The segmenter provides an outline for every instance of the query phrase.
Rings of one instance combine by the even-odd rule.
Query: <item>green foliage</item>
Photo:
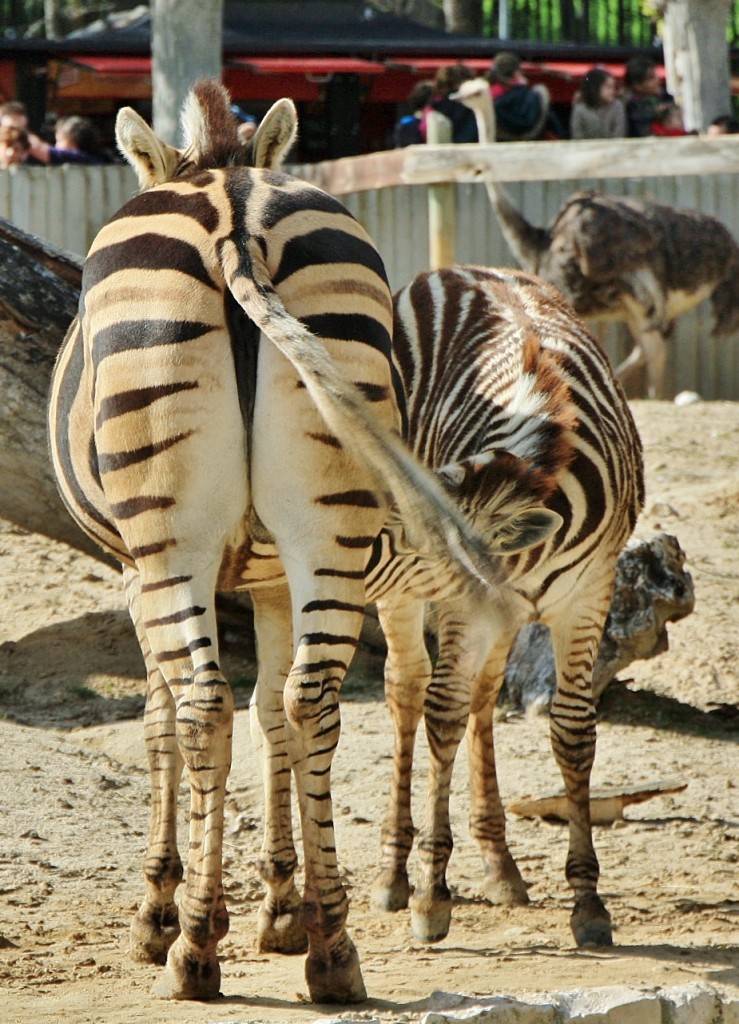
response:
[[[650,14],[644,0],[509,0],[509,33],[512,40],[528,40],[613,45],[644,46],[652,44],[654,34],[654,15]],[[500,0],[483,0],[485,34],[494,38],[498,35]]]
[[[521,41],[528,40],[634,46],[651,45],[661,18],[664,0],[508,0],[510,39]],[[0,33],[7,38],[23,38],[29,34],[42,35],[44,30],[44,0],[0,0]],[[63,31],[69,31],[113,12],[132,8],[139,0],[56,0]],[[498,38],[500,0],[480,0],[483,16],[483,35]],[[739,45],[739,3],[735,3],[729,15],[727,38],[731,45]],[[374,0],[382,10],[402,11],[402,5],[396,0]],[[436,16],[442,0],[429,0],[428,7]]]

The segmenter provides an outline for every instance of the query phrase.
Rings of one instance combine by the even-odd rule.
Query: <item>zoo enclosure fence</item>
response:
[[[719,140],[686,139],[622,140],[605,143],[523,143],[457,146],[420,146],[291,169],[338,196],[369,232],[382,255],[394,291],[431,265],[430,196],[439,185],[446,188],[448,248],[457,262],[497,266],[516,266],[501,234],[481,178],[488,173],[503,181],[517,206],[532,224],[547,225],[570,194],[580,188],[599,188],[611,194],[642,197],[716,216],[739,240],[739,136],[727,136]],[[64,165],[56,168],[36,167],[0,171],[0,215],[18,227],[82,257],[100,228],[137,190],[135,175],[127,165],[89,166]],[[712,312],[707,301],[679,319],[668,357],[668,392],[697,391],[705,400],[739,400],[739,333],[723,339],[711,338]],[[614,326],[598,332],[613,362],[619,362],[631,348],[625,329]],[[634,142],[639,144],[639,158],[632,166],[648,169],[650,174],[628,176],[629,156],[635,156]],[[644,144],[660,144],[644,150]]]

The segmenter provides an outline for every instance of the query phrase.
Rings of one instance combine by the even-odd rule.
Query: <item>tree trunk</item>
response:
[[[482,0],[443,0],[443,7],[446,31],[475,36],[482,33]]]
[[[220,80],[222,68],[223,0],[211,0],[205,3],[200,0],[153,0],[151,5],[152,17],[152,63],[153,127],[160,138],[173,145],[181,144],[179,137],[179,118],[183,102],[192,85],[199,79],[208,78]]]
[[[59,0],[44,0],[44,26],[46,38],[52,40],[62,39],[61,14],[59,7]]]
[[[29,531],[40,533],[113,564],[74,523],[59,497],[48,455],[46,420],[47,392],[55,359],[69,324],[76,314],[81,280],[81,261],[49,245],[0,219],[0,392],[4,398],[0,406],[0,516]]]
[[[399,17],[406,18],[431,27],[444,28],[444,21],[443,14],[436,0],[388,0],[387,9]]]
[[[682,109],[687,131],[704,131],[715,117],[731,112],[729,55],[726,35],[728,18],[733,0],[664,0],[659,6],[664,15],[664,47],[668,89]]]

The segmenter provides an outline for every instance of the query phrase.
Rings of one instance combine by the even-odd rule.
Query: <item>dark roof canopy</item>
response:
[[[224,7],[223,45],[226,53],[246,49],[252,52],[266,52],[286,49],[317,54],[357,48],[363,51],[421,43],[453,43],[453,36],[409,19],[384,12],[364,0],[254,0],[226,0]],[[127,27],[119,29],[105,28],[74,33],[75,44],[93,45],[97,48],[128,46],[133,47],[150,46],[151,18],[147,13]]]
[[[357,56],[380,59],[409,53],[450,58],[489,57],[502,48],[511,49],[530,59],[602,61],[623,60],[635,52],[633,48],[541,43],[533,41],[502,41],[490,38],[457,35],[382,11],[368,0],[226,0],[224,7],[223,56],[293,54]],[[149,54],[151,49],[151,16],[147,13],[122,28],[92,26],[58,41],[40,40],[0,41],[0,50],[51,55],[68,53]]]

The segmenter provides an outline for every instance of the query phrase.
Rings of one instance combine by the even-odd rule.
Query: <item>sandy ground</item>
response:
[[[684,792],[627,808],[624,820],[596,830],[603,893],[613,917],[615,946],[608,950],[576,950],[568,926],[570,896],[564,877],[567,832],[562,826],[513,817],[509,826],[510,845],[530,886],[531,906],[509,910],[494,909],[482,898],[478,853],[466,830],[465,760],[457,768],[453,808],[456,846],[448,874],[456,900],[449,938],[430,948],[412,940],[407,913],[383,916],[369,902],[390,765],[389,725],[376,663],[361,664],[346,686],[343,733],[333,772],[338,849],[351,897],[350,930],[359,951],[370,999],[350,1015],[417,1021],[433,991],[519,995],[615,984],[658,986],[704,981],[739,996],[739,491],[739,403],[705,403],[680,409],[669,403],[636,402],[634,408],[646,449],[648,497],[638,536],[660,529],[678,536],[696,585],[696,611],[670,628],[670,650],[652,661],[633,664],[602,700],[594,784],[619,786],[672,778],[688,784]],[[141,870],[148,816],[148,784],[140,721],[143,704],[141,665],[116,572],[65,547],[0,522],[0,894],[0,1018],[8,1024],[93,1024],[311,1021],[334,1012],[307,1003],[302,959],[257,955],[252,946],[261,889],[255,867],[262,817],[261,793],[244,710],[237,713],[235,761],[229,788],[225,862],[231,931],[222,945],[223,997],[215,1004],[167,1004],[149,995],[157,970],[132,963],[126,955],[128,925],[143,890]],[[503,799],[556,790],[560,781],[549,748],[545,718],[503,719],[496,728]],[[246,644],[227,643],[223,659],[244,708],[254,675]],[[421,797],[424,771],[420,764],[415,791]]]

